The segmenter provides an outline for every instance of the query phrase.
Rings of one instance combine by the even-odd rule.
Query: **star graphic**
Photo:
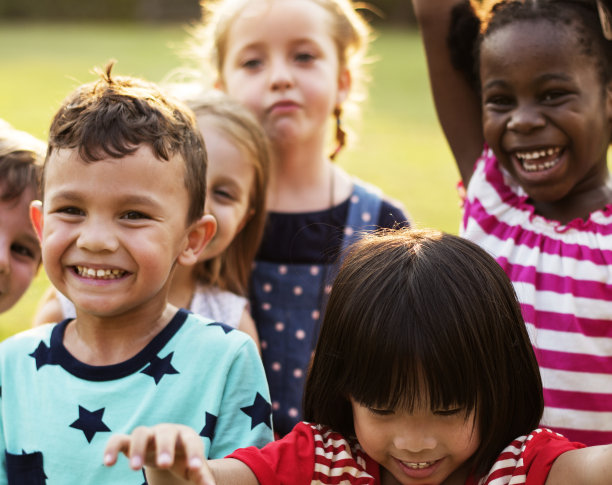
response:
[[[70,424],[70,427],[83,431],[88,442],[90,443],[97,432],[107,432],[112,431],[103,423],[102,418],[105,408],[102,408],[92,412],[79,405],[79,419]]]
[[[205,414],[205,425],[199,434],[203,437],[208,438],[212,441],[214,436],[216,423],[217,421],[217,416],[211,414],[207,412]]]
[[[262,423],[267,425],[271,430],[271,406],[261,394],[257,393],[252,405],[240,409],[252,419],[251,429],[254,429],[258,424]]]
[[[180,374],[171,364],[171,360],[173,356],[173,352],[172,352],[162,359],[156,356],[152,359],[147,367],[141,371],[143,373],[152,377],[155,381],[156,385],[158,384],[165,374]]]
[[[218,322],[208,324],[211,326],[218,326],[222,328],[225,333],[226,334],[227,334],[235,329],[226,324]]]
[[[21,454],[12,454],[8,452],[5,453],[6,463],[8,470],[16,470],[17,472],[13,478],[19,483],[30,484],[34,483],[44,485],[48,478],[44,471],[43,462],[43,454],[39,451],[28,453],[22,449]],[[9,471],[9,476],[12,474]]]
[[[28,355],[32,357],[36,360],[36,367],[38,371],[42,366],[48,364],[53,364],[51,356],[51,352],[50,348],[41,340],[38,346],[35,351]]]

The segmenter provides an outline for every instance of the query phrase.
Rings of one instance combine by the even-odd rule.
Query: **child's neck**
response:
[[[566,224],[573,220],[578,219],[587,220],[592,212],[603,209],[607,205],[612,203],[612,188],[609,183],[597,187],[581,190],[580,187],[576,187],[565,197],[557,201],[549,202],[531,201],[535,208],[536,213],[550,220],[558,221],[563,224]]]
[[[168,303],[163,299],[164,305],[153,308],[150,306],[145,309],[116,317],[97,317],[83,313],[77,307],[77,318],[67,325],[63,339],[63,344],[70,354],[78,360],[86,364],[96,366],[111,365],[123,362],[134,356],[144,348],[170,321],[176,313],[177,308]]]
[[[352,184],[346,173],[337,166],[320,150],[310,150],[306,147],[303,151],[292,149],[275,149],[275,163],[268,193],[268,210],[275,212],[313,212],[327,209],[336,205],[347,198],[350,194]]]

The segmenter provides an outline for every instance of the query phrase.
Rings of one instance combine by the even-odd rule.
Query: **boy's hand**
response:
[[[201,437],[192,429],[186,426],[177,424],[162,424],[151,427],[138,427],[129,435],[113,435],[108,441],[104,454],[104,465],[109,466],[115,465],[119,453],[124,453],[130,462],[130,467],[135,470],[139,470],[144,466],[148,467],[147,477],[151,484],[172,483],[193,483],[199,485],[214,485],[215,481],[204,457],[204,447]],[[166,470],[167,472],[159,474],[167,479],[159,482],[153,477],[159,475],[153,469]]]

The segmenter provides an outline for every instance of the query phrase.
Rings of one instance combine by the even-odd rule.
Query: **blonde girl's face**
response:
[[[382,483],[398,483],[404,485],[436,485],[444,483],[451,476],[458,479],[457,483],[464,483],[467,478],[468,470],[463,465],[476,451],[480,442],[479,432],[472,413],[467,416],[462,409],[446,409],[433,412],[425,406],[410,412],[399,410],[375,409],[364,406],[351,398],[354,426],[357,438],[364,451],[385,469],[381,471]]]
[[[255,167],[251,160],[224,132],[202,118],[198,118],[198,124],[204,136],[208,156],[207,179],[207,194],[205,204],[205,212],[213,215],[217,221],[217,231],[200,256],[200,262],[217,256],[227,249],[235,237],[242,229],[252,214],[250,201],[255,178]]]
[[[350,77],[347,70],[340,71],[338,50],[332,34],[332,20],[329,12],[311,0],[275,0],[269,1],[255,0],[230,24],[219,86],[252,111],[262,124],[273,144],[311,141],[325,136],[327,123],[335,107],[346,98],[350,84]]]

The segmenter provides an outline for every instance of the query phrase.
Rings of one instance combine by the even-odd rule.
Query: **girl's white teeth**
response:
[[[434,464],[435,462],[436,461],[433,461],[429,462],[415,462],[411,463],[407,462],[401,462],[407,467],[413,469],[421,469],[426,468]]]
[[[121,270],[117,269],[97,269],[80,266],[76,266],[76,270],[79,275],[83,277],[89,278],[108,279],[115,279],[121,277],[125,272]]]
[[[556,165],[559,160],[558,156],[561,150],[557,147],[527,152],[516,152],[515,155],[521,162],[525,170],[533,172],[538,171],[546,170]],[[549,158],[545,161],[538,161],[545,157]],[[549,157],[555,157],[552,159]]]

